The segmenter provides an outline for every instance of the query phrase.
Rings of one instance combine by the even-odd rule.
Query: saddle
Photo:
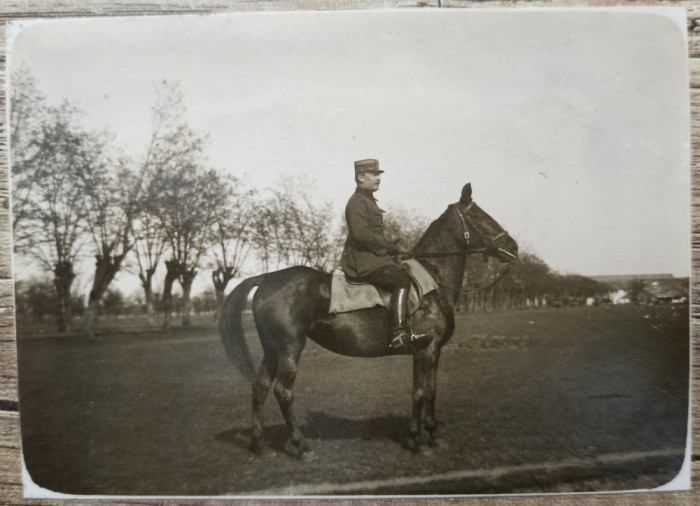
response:
[[[368,283],[348,281],[345,274],[341,269],[336,269],[332,276],[331,293],[329,313],[333,314],[353,311],[378,306],[390,307],[391,291],[379,288]],[[437,283],[419,262],[414,259],[409,259],[401,263],[407,267],[407,270],[412,281],[408,299],[408,314],[413,314],[420,306],[422,296],[438,288]]]

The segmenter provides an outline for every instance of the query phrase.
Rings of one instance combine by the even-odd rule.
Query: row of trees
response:
[[[509,272],[497,283],[490,286],[489,280],[497,279],[504,267],[494,260],[484,261],[478,257],[471,257],[468,261],[467,273],[463,284],[467,292],[473,287],[473,292],[464,294],[460,297],[458,309],[473,311],[521,308],[548,305],[556,306],[585,304],[588,298],[604,299],[611,289],[608,285],[581,275],[562,275],[551,269],[542,259],[530,253],[521,252],[517,261]]]
[[[164,326],[169,329],[175,304],[173,290],[177,282],[183,295],[177,300],[184,327],[189,325],[193,302],[191,294],[194,279],[204,269],[210,271],[213,291],[220,306],[230,281],[242,275],[246,262],[257,260],[256,269],[264,272],[290,265],[305,265],[328,271],[336,265],[346,233],[330,203],[317,205],[311,196],[312,183],[302,179],[283,179],[270,189],[254,189],[239,178],[212,168],[206,157],[207,137],[189,126],[183,96],[177,85],[163,81],[157,87],[151,114],[151,132],[137,155],[119,148],[108,131],[93,131],[83,126],[83,115],[73,104],[50,105],[42,95],[33,76],[25,69],[13,75],[10,114],[13,220],[16,254],[35,260],[52,281],[59,330],[70,331],[75,311],[81,315],[85,334],[94,335],[98,312],[105,309],[104,298],[116,298],[112,283],[119,272],[128,269],[139,278],[145,311],[151,322],[160,308]],[[605,288],[581,276],[560,276],[534,255],[523,254],[515,269],[494,286],[463,298],[464,309],[516,307],[550,298],[583,297],[600,293]],[[429,222],[404,210],[392,210],[384,226],[388,236],[402,237],[406,251],[417,241]],[[84,310],[73,291],[77,268],[85,257],[95,259],[90,288]],[[480,285],[471,278],[481,276],[484,284],[502,268],[493,262],[482,262],[477,258],[471,261],[466,287]],[[154,287],[157,270],[166,267],[162,287]]]
[[[35,279],[28,281],[17,281],[15,289],[15,296],[16,312],[19,324],[44,324],[56,321],[60,316],[60,307],[51,282]],[[142,295],[133,294],[128,297],[117,288],[108,288],[99,304],[100,315],[117,317],[122,316],[133,316],[140,317],[144,316],[146,306]],[[213,287],[192,297],[190,303],[193,314],[214,314],[218,309],[218,304]],[[86,306],[84,298],[74,294],[70,299],[73,317],[83,317],[86,312]],[[163,316],[165,312],[165,307],[159,293],[154,293],[152,307],[156,315]],[[171,310],[178,315],[184,310],[183,298],[181,294],[174,295],[171,300]]]
[[[182,324],[190,325],[192,283],[202,268],[209,268],[219,304],[230,281],[239,276],[252,249],[265,270],[299,262],[326,270],[334,263],[339,235],[328,232],[333,223],[330,204],[315,205],[305,182],[286,178],[268,192],[253,189],[240,179],[211,168],[206,156],[207,137],[188,125],[183,97],[178,86],[164,81],[157,86],[150,133],[140,155],[131,155],[118,148],[109,132],[96,132],[83,127],[82,113],[68,102],[56,107],[47,103],[30,72],[23,70],[13,76],[11,99],[11,162],[13,178],[13,226],[16,254],[36,261],[52,278],[58,307],[59,330],[70,331],[73,318],[72,290],[76,267],[85,256],[94,257],[94,270],[82,327],[87,335],[94,335],[100,302],[118,273],[128,264],[140,280],[148,315],[154,315],[154,277],[160,265],[166,266],[161,294],[166,329],[171,325],[173,286],[178,282],[182,290]]]
[[[575,275],[561,275],[552,271],[536,256],[524,253],[513,269],[497,283],[482,290],[478,289],[496,278],[503,267],[491,262],[484,263],[479,257],[472,257],[463,287],[466,291],[475,290],[471,293],[463,294],[458,303],[458,311],[483,311],[500,310],[547,305],[553,306],[585,304],[587,298],[604,301],[609,291],[609,286],[586,277]],[[17,315],[21,322],[44,322],[56,320],[60,315],[60,308],[54,295],[51,283],[36,280],[27,282],[18,282],[16,286],[16,297]],[[99,305],[101,314],[115,316],[144,316],[147,307],[143,295],[133,294],[127,297],[118,288],[110,288],[105,293]],[[219,307],[219,301],[213,287],[191,298],[189,304],[193,313],[215,314]],[[151,313],[164,317],[167,309],[159,292],[154,292],[149,305]],[[70,301],[73,315],[82,317],[87,312],[83,298],[73,294]],[[170,312],[180,314],[185,310],[184,297],[180,294],[171,296]]]

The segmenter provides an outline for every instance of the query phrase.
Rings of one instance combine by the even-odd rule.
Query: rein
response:
[[[512,270],[512,264],[509,263],[497,277],[489,283],[483,286],[466,290],[461,289],[461,285],[459,288],[448,285],[443,283],[436,279],[436,282],[438,285],[451,290],[460,294],[469,295],[467,294],[477,293],[487,289],[493,286],[497,283]]]
[[[463,235],[468,249],[454,251],[425,253],[413,256],[416,258],[436,258],[452,256],[464,256],[479,253],[486,253],[490,251],[496,251],[507,255],[515,259],[515,255],[501,248],[495,246],[495,242],[504,237],[508,236],[508,232],[504,230],[488,240],[492,247],[473,248],[469,248],[470,242],[470,233],[466,221],[468,221],[474,231],[481,236],[483,242],[488,242],[484,240],[484,234],[480,232],[468,214],[464,216],[459,211],[456,206],[452,207],[459,218],[463,228]],[[437,284],[460,294],[465,294],[476,293],[487,289],[493,286],[512,270],[512,265],[510,262],[502,272],[493,280],[484,286],[466,290],[462,290],[461,287],[454,287],[446,284],[436,279]],[[467,207],[467,212],[475,204],[473,200]]]
[[[467,255],[471,254],[482,253],[488,252],[488,248],[480,248],[478,249],[474,249],[455,251],[443,252],[425,253],[418,255],[412,255],[413,258],[435,258],[451,256]]]

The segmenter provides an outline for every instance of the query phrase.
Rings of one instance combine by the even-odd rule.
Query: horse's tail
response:
[[[253,288],[258,285],[266,274],[244,279],[227,297],[222,308],[219,320],[219,330],[223,343],[230,358],[239,371],[249,380],[253,379],[256,371],[246,340],[242,322],[242,314],[247,302],[248,295]]]

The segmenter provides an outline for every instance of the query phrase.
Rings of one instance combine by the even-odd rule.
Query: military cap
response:
[[[385,172],[379,169],[379,164],[378,160],[374,159],[365,159],[354,162],[355,174],[357,177],[358,175],[370,172],[375,173],[381,173]]]

